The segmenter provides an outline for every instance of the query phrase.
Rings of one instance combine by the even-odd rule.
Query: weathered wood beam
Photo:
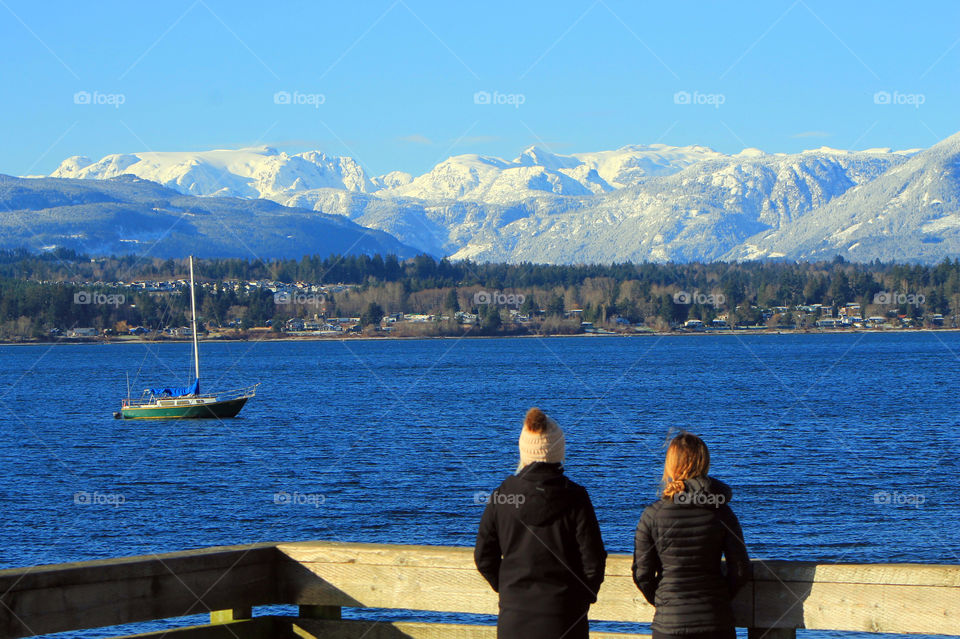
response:
[[[404,622],[383,623],[360,621],[330,621],[297,619],[293,623],[294,636],[303,639],[496,639],[496,626]],[[590,639],[650,639],[650,635],[591,632]]]
[[[249,619],[214,625],[191,626],[161,631],[116,637],[115,639],[280,639],[293,638],[291,623],[283,618],[266,616],[253,619]]]
[[[758,629],[821,629],[899,633],[956,634],[960,628],[960,566],[911,564],[830,564],[754,560],[755,581],[739,593],[733,605],[737,626]],[[491,614],[497,613],[497,598],[474,568],[471,548],[305,542],[277,546],[286,559],[279,568],[288,589],[284,594],[292,603]],[[630,622],[651,622],[655,608],[646,603],[632,581],[630,555],[611,555],[608,559],[606,578],[590,614],[591,619]]]
[[[0,571],[0,637],[12,638],[114,625],[274,603],[279,603],[276,578],[277,552],[273,543],[248,546],[220,547],[167,554],[75,563]]]

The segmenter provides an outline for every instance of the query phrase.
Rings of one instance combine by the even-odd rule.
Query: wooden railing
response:
[[[496,614],[498,599],[474,568],[471,548],[301,542],[213,548],[175,553],[0,571],[0,638],[12,638],[208,613],[211,624],[137,636],[178,639],[257,639],[261,638],[390,639],[413,638],[490,639],[496,636],[493,626],[422,623],[393,623],[340,619],[342,607],[401,609],[442,612]],[[827,564],[781,561],[754,561],[755,578],[733,602],[738,626],[749,628],[750,639],[794,637],[797,628],[879,632],[960,635],[960,565],[886,564]],[[591,619],[625,622],[651,622],[654,612],[632,583],[628,555],[611,555],[597,604],[591,608]],[[300,616],[253,616],[254,607],[273,604],[298,604]],[[641,636],[593,632],[592,638],[625,638]]]

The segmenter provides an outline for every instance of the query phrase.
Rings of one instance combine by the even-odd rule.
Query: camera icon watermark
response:
[[[506,294],[499,291],[492,291],[480,290],[475,293],[473,297],[474,304],[478,306],[486,305],[509,306],[518,307],[523,304],[526,298],[524,294],[514,294],[512,293]]]
[[[89,506],[112,506],[116,508],[125,503],[126,499],[124,495],[117,493],[113,494],[109,493],[103,493],[96,491],[92,492],[84,491],[76,491],[73,496],[74,505]]]
[[[118,108],[125,103],[126,99],[125,94],[119,93],[103,93],[99,91],[91,91],[82,90],[73,94],[73,102],[77,105],[100,105],[111,106]]]
[[[326,498],[323,494],[315,493],[303,493],[296,491],[292,493],[285,491],[280,491],[273,494],[273,500],[274,504],[288,506],[294,505],[297,506],[309,505],[318,508],[325,503]]]
[[[678,105],[713,106],[716,110],[725,103],[726,99],[725,95],[720,93],[702,93],[698,91],[689,92],[684,89],[673,94],[673,102]]]
[[[125,296],[122,294],[106,294],[97,292],[83,291],[77,291],[73,297],[73,303],[84,305],[90,304],[99,305],[110,305],[117,307],[125,303]]]
[[[697,304],[703,306],[710,305],[708,306],[721,307],[725,302],[725,296],[722,294],[704,294],[698,291],[689,292],[681,290],[673,295],[673,300],[675,304],[682,305],[688,305]]]
[[[496,90],[492,91],[481,90],[473,93],[473,103],[479,105],[502,105],[511,106],[518,108],[525,103],[526,99],[525,94],[515,93],[502,93]]]
[[[925,296],[921,294],[905,293],[882,291],[875,294],[873,299],[873,303],[879,305],[912,305],[918,307],[922,306],[925,301]]]
[[[326,98],[324,94],[316,93],[305,93],[298,91],[291,91],[282,90],[274,93],[273,98],[274,104],[281,105],[294,105],[311,106],[317,109],[326,102]]]
[[[925,103],[926,99],[925,94],[919,93],[902,93],[896,90],[892,91],[881,90],[874,93],[873,98],[874,104],[879,105],[911,106],[918,108]]]

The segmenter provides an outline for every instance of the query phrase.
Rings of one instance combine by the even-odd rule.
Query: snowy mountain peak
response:
[[[269,145],[231,150],[222,149],[196,152],[147,152],[109,155],[96,162],[81,156],[69,157],[52,173],[51,177],[95,179],[107,179],[127,172],[188,194],[251,197],[276,199],[293,191],[321,188],[338,188],[354,191],[367,192],[375,189],[363,170],[352,158],[332,156],[316,151],[289,155]]]
[[[583,163],[576,158],[571,156],[564,156],[553,153],[537,146],[531,146],[522,152],[520,156],[513,161],[514,164],[525,166],[541,166],[549,169],[556,170],[563,168],[573,168]]]
[[[805,215],[746,239],[743,244],[730,252],[727,257],[733,259],[757,259],[774,256],[785,256],[792,259],[824,259],[838,254],[853,261],[886,260],[936,262],[960,253],[960,133],[908,158],[903,152],[890,152],[889,157],[899,158],[886,172],[849,190]]]
[[[130,173],[185,193],[271,199],[285,205],[344,215],[361,224],[391,233],[404,242],[432,254],[500,261],[586,262],[739,259],[847,255],[852,259],[924,259],[960,253],[960,132],[923,151],[893,151],[883,147],[854,152],[825,147],[794,153],[771,153],[750,147],[729,155],[704,146],[630,145],[613,150],[560,154],[534,144],[511,160],[476,153],[451,156],[417,177],[397,170],[371,179],[354,159],[312,151],[290,155],[271,147],[179,153],[115,154],[96,161],[79,155],[66,159],[53,176],[106,179]]]

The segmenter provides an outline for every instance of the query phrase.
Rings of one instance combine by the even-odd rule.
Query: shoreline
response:
[[[753,335],[775,336],[788,335],[840,335],[960,332],[960,327],[929,328],[878,329],[870,330],[857,329],[801,330],[791,329],[680,331],[658,332],[652,331],[628,332],[559,334],[473,335],[469,334],[437,336],[374,336],[354,335],[349,337],[328,335],[322,336],[258,337],[254,335],[237,337],[199,338],[199,343],[260,342],[318,342],[432,340],[539,338],[623,338],[732,336]],[[191,339],[124,339],[99,337],[95,338],[64,338],[49,340],[12,341],[0,340],[0,346],[110,345],[143,344],[192,344]]]

